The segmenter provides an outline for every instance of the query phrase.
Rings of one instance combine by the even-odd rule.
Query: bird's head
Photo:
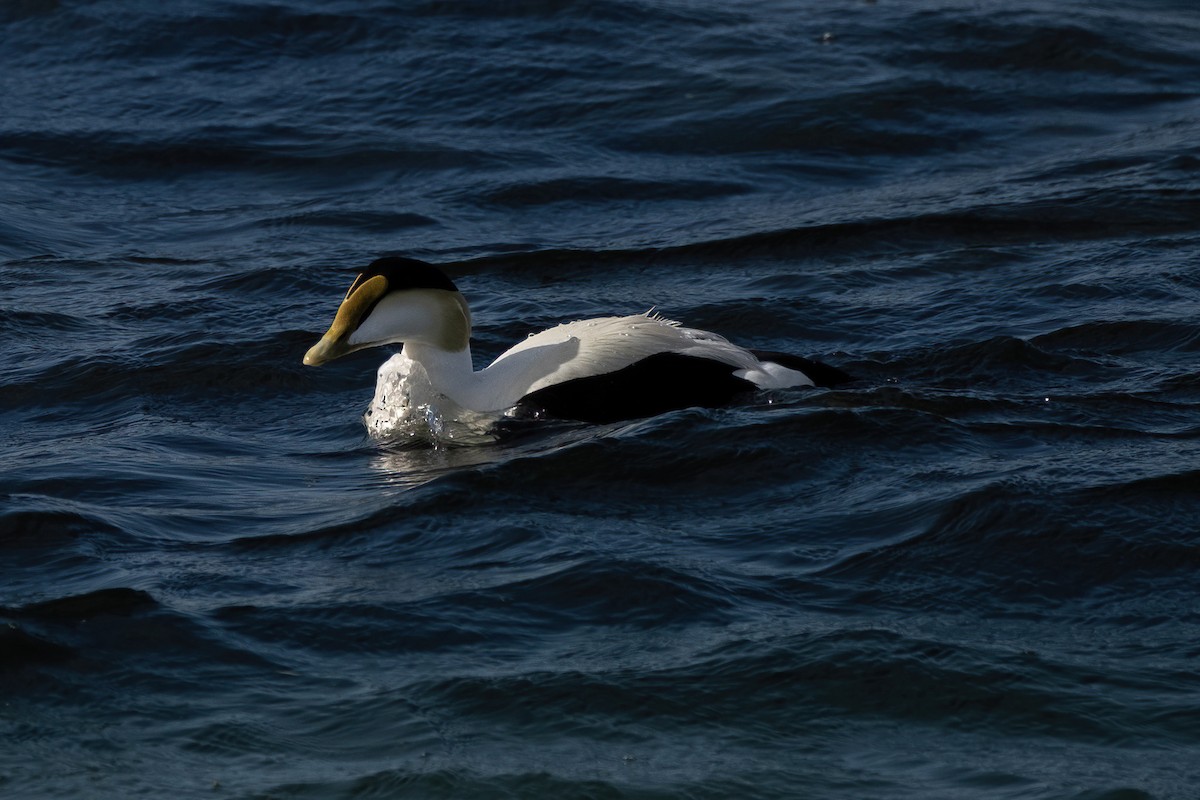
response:
[[[385,257],[372,262],[355,279],[338,309],[328,332],[304,355],[304,365],[316,366],[361,349],[386,344],[414,342],[454,352],[467,348],[470,337],[471,319],[466,302],[452,281],[439,268],[417,260],[398,257]]]

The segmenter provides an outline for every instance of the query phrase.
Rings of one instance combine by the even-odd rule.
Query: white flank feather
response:
[[[617,371],[657,353],[668,352],[711,359],[743,369],[751,369],[760,363],[752,353],[713,333],[682,327],[679,323],[657,315],[641,314],[622,317],[608,317],[565,323],[533,335],[499,356],[485,372],[505,373],[507,365],[516,363],[513,356],[538,350],[548,353],[570,353],[570,358],[547,358],[544,372],[533,376],[524,394],[570,380]]]

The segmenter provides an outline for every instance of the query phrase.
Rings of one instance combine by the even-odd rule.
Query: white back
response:
[[[504,373],[507,367],[523,360],[519,355],[538,348],[548,353],[570,349],[570,359],[547,359],[545,373],[533,376],[526,393],[569,380],[616,371],[657,353],[668,352],[711,359],[743,369],[752,369],[760,363],[754,355],[713,333],[681,327],[677,322],[646,314],[621,317],[604,317],[562,324],[529,337],[501,355],[484,372]],[[575,347],[563,347],[569,343]]]

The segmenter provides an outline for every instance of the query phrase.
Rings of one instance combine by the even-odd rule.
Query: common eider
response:
[[[388,257],[375,260],[353,281],[327,333],[304,355],[303,364],[314,366],[364,348],[401,342],[406,359],[422,367],[434,391],[462,408],[475,412],[602,423],[650,416],[687,407],[720,407],[739,395],[757,390],[836,385],[851,380],[842,370],[808,359],[784,354],[756,352],[734,345],[717,334],[685,327],[650,313],[618,317],[604,317],[566,323],[532,335],[503,353],[483,370],[474,371],[470,349],[471,317],[467,303],[451,279],[433,265],[407,258]]]

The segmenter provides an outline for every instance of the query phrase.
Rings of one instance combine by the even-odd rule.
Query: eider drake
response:
[[[485,369],[474,371],[470,349],[471,317],[466,301],[453,282],[436,267],[410,258],[388,257],[374,261],[353,281],[327,333],[304,355],[303,364],[314,366],[367,347],[402,343],[405,361],[423,368],[432,390],[462,408],[476,412],[600,422],[639,418],[693,406],[715,407],[727,404],[739,394],[762,389],[836,385],[851,380],[843,371],[808,359],[776,353],[759,353],[734,345],[722,337],[648,314],[590,319],[562,324],[528,337],[499,356]],[[381,369],[376,401],[380,402],[386,370]]]

